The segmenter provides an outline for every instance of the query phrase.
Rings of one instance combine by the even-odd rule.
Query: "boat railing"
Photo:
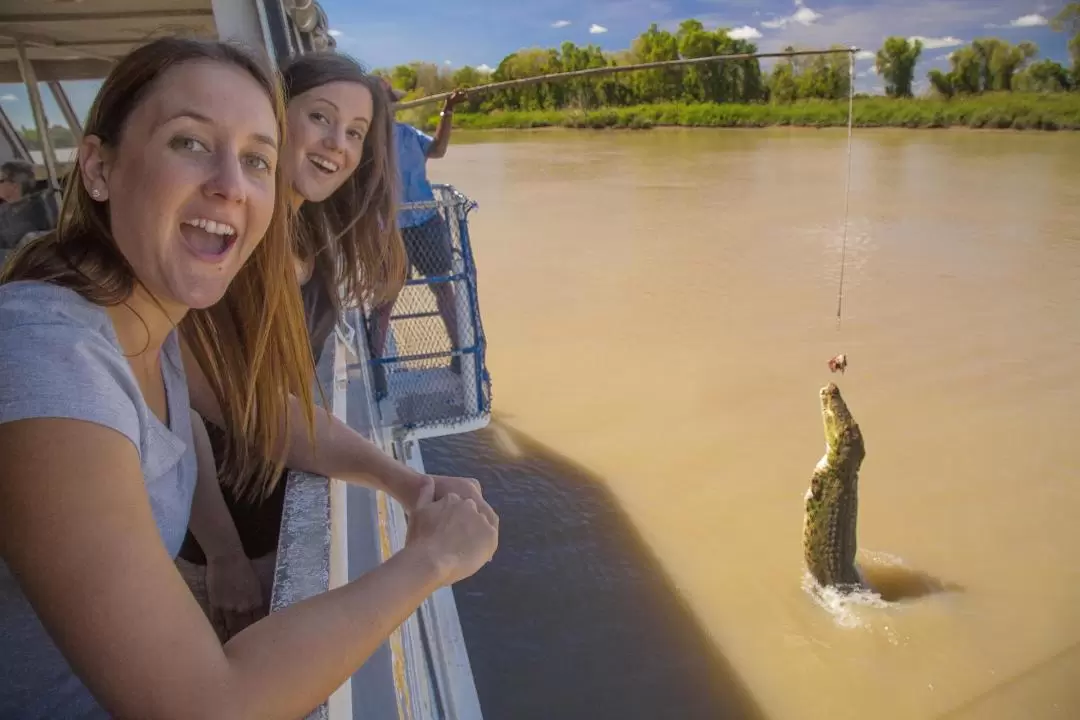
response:
[[[491,383],[486,361],[486,341],[479,308],[476,266],[470,241],[468,215],[478,204],[449,184],[434,184],[435,201],[404,203],[400,208],[403,236],[410,254],[410,268],[406,284],[390,308],[371,312],[364,325],[374,347],[379,334],[385,333],[385,344],[369,361],[382,425],[393,430],[396,439],[405,441],[469,431],[485,427],[491,416]]]
[[[289,472],[283,512],[271,606],[273,612],[356,579],[404,548],[408,524],[402,506],[386,493],[308,473]],[[448,587],[436,591],[405,621],[352,678],[307,718],[311,720],[336,720],[361,716],[378,720],[403,717],[418,720],[481,720],[482,714],[452,590]],[[326,410],[418,472],[425,472],[421,453],[414,451],[415,441],[401,443],[380,422],[379,412],[371,388],[371,365],[360,360],[370,356],[361,309],[347,307],[334,334],[326,341],[317,370],[317,380],[328,403]]]

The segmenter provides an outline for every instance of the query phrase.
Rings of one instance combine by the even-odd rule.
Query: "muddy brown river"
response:
[[[471,219],[497,420],[482,433],[424,442],[429,469],[478,476],[503,518],[503,542],[493,564],[455,589],[486,717],[495,718],[767,718],[771,720],[1080,718],[1080,134],[855,130],[841,325],[836,319],[843,233],[845,132],[828,130],[690,130],[455,133],[447,158],[429,163],[433,179],[450,182],[481,204]],[[817,392],[829,380],[837,381],[865,435],[867,448],[860,486],[859,560],[894,599],[817,597],[806,587],[800,542],[804,490],[824,447]],[[830,375],[826,361],[841,351],[849,357],[846,375]]]

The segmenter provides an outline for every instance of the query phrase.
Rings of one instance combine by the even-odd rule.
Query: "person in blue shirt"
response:
[[[400,203],[435,201],[432,187],[427,175],[427,160],[443,158],[449,145],[454,107],[467,98],[465,92],[459,89],[452,92],[445,102],[434,138],[408,124],[395,121],[394,138],[399,173]],[[411,266],[418,274],[430,279],[444,278],[452,274],[453,254],[450,230],[444,218],[435,207],[415,210],[403,210],[398,213],[398,222]],[[454,287],[449,280],[437,280],[428,286],[434,295],[453,350],[457,350],[459,343]],[[375,357],[382,357],[395,298],[374,310],[372,314],[373,330],[372,350]],[[381,396],[385,390],[383,373],[376,371],[377,392]],[[399,101],[405,93],[395,89],[384,79],[387,89]],[[460,374],[460,356],[453,356],[450,367],[455,372]]]

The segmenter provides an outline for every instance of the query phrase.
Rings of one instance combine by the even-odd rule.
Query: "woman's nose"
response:
[[[225,155],[217,164],[216,171],[206,186],[209,193],[220,197],[226,201],[240,203],[246,199],[246,195],[241,164],[239,158]]]

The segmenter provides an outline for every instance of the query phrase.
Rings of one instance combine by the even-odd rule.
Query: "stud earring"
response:
[[[94,189],[91,193],[92,196],[95,200],[100,198],[101,194],[101,193],[98,189]]]

